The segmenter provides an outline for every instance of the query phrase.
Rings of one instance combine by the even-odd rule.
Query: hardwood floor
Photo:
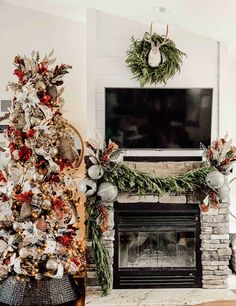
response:
[[[194,305],[197,306],[236,306],[236,300],[230,300],[232,301],[228,300],[230,301],[217,301],[211,302],[200,304]]]

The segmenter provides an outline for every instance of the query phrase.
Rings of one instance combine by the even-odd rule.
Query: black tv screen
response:
[[[119,144],[121,148],[132,149],[130,148],[145,149],[149,149],[200,148],[200,142],[206,146],[210,145],[211,137],[212,89],[191,88],[187,89],[162,89],[150,88],[146,89],[142,88],[105,88],[105,137],[107,142],[110,139]]]

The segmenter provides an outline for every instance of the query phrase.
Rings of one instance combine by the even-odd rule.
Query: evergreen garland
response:
[[[141,86],[143,86],[147,83],[153,84],[162,83],[166,84],[167,80],[172,77],[178,72],[180,72],[181,67],[182,63],[182,57],[187,55],[175,47],[175,43],[171,40],[168,40],[168,43],[160,47],[160,51],[162,55],[165,59],[159,66],[154,68],[148,65],[147,58],[151,48],[149,43],[143,38],[142,40],[131,37],[131,45],[127,53],[127,57],[126,62],[131,71],[135,78],[139,81]],[[155,33],[152,36],[152,40],[160,44],[164,39],[163,37]]]
[[[167,193],[186,193],[196,191],[200,189],[202,191],[207,188],[205,180],[208,173],[212,171],[213,167],[207,165],[187,172],[185,174],[174,177],[171,176],[167,177],[155,177],[145,173],[130,168],[123,164],[110,163],[109,167],[106,169],[104,176],[99,180],[99,184],[103,181],[110,182],[117,186],[119,191],[135,192],[140,195],[151,194],[161,195]],[[101,206],[106,209],[105,205],[95,193],[94,195],[87,197],[86,207],[87,219],[86,223],[87,227],[87,239],[92,242],[92,244],[96,266],[98,283],[101,287],[103,295],[107,295],[111,287],[111,278],[110,263],[111,259],[105,245],[103,239],[103,230],[101,226]]]

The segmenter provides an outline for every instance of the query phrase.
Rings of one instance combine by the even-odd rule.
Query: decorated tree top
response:
[[[15,69],[14,73],[18,78],[18,82],[10,82],[8,86],[15,94],[9,118],[9,126],[6,132],[11,156],[8,166],[0,171],[1,198],[0,209],[0,280],[11,274],[17,274],[19,278],[30,277],[40,279],[44,277],[61,278],[64,273],[76,274],[84,270],[85,262],[78,231],[78,219],[76,209],[78,202],[77,187],[69,171],[76,165],[77,154],[69,125],[62,115],[63,100],[61,96],[63,88],[58,89],[63,83],[63,77],[72,66],[62,64],[51,68],[56,59],[52,59],[53,51],[41,60],[38,53],[32,52],[31,58],[17,55],[14,60]]]

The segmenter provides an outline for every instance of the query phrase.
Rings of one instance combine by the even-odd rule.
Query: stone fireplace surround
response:
[[[231,269],[228,268],[231,251],[229,244],[229,203],[224,202],[220,204],[219,209],[210,208],[208,212],[201,212],[200,214],[201,234],[200,232],[201,248],[202,280],[202,288],[213,289],[227,288],[227,279]],[[200,167],[202,162],[191,162],[160,162],[156,163],[130,162],[125,163],[130,167],[160,177],[178,175],[182,174],[190,170]],[[137,203],[141,202],[146,204],[151,203],[162,203],[185,204],[194,204],[198,205],[199,201],[194,194],[188,195],[183,194],[177,195],[167,194],[159,197],[155,195],[140,196],[135,194],[124,193],[120,193],[117,198],[117,202],[122,203]],[[113,205],[111,202],[109,212],[110,216],[109,221],[109,230],[105,233],[104,242],[111,256],[111,270],[112,272],[114,249],[114,239],[115,235],[114,226],[114,214]],[[96,280],[96,271],[92,256],[91,243],[88,241],[87,248],[88,265],[87,278],[87,287],[91,290],[99,290]]]

